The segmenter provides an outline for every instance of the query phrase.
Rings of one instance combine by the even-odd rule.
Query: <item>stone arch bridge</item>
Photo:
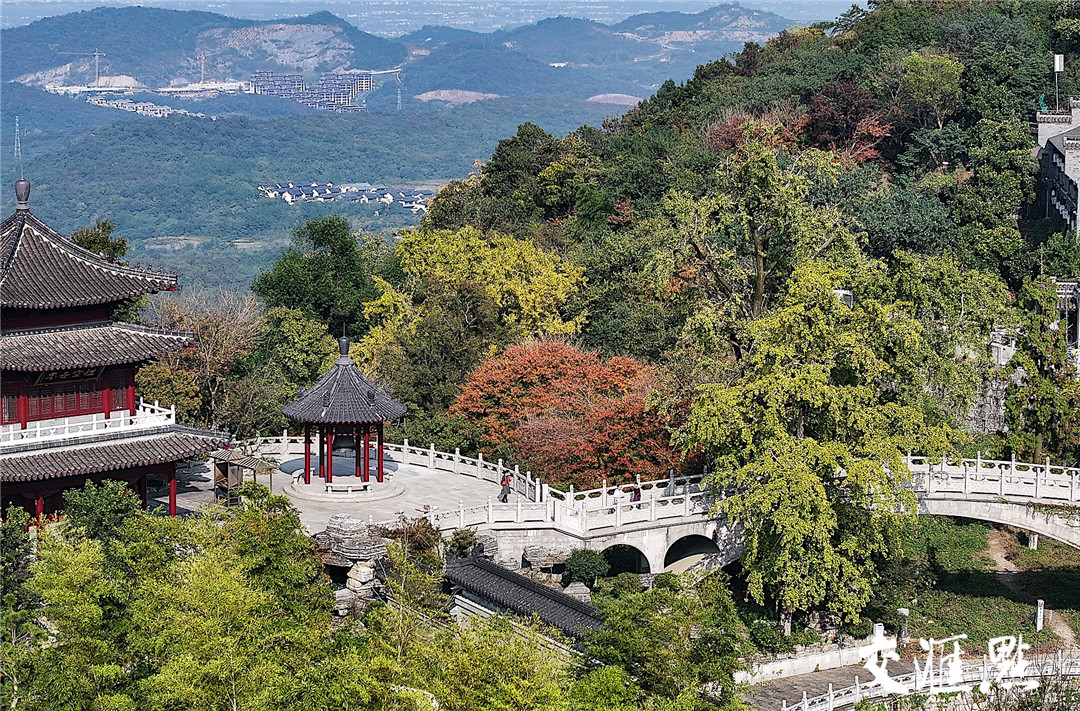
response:
[[[718,553],[723,564],[735,561],[742,551],[740,531],[711,514],[717,499],[702,487],[703,475],[673,477],[640,483],[641,496],[639,501],[631,501],[632,484],[605,486],[596,489],[564,492],[551,488],[527,472],[483,459],[412,446],[406,440],[404,444],[384,444],[384,456],[390,461],[498,483],[508,472],[519,500],[505,505],[491,500],[460,502],[456,510],[445,509],[425,514],[437,529],[447,532],[466,527],[491,531],[499,540],[499,559],[520,563],[527,546],[561,550],[584,548],[601,551],[624,545],[637,552],[639,572],[659,572],[672,563],[696,553]],[[909,456],[904,459],[913,474],[909,486],[918,496],[920,513],[970,518],[1011,525],[1080,548],[1080,468],[978,458],[954,460]],[[302,450],[302,438],[286,436],[249,441],[250,449],[259,454],[292,454]]]

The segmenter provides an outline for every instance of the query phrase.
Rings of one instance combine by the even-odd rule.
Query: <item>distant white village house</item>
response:
[[[390,206],[397,202],[404,208],[416,214],[424,214],[436,192],[432,190],[394,190],[385,186],[366,182],[336,185],[332,183],[299,183],[287,182],[259,186],[258,188],[268,199],[282,199],[291,205],[298,201],[328,202],[337,201],[363,204],[380,203]]]

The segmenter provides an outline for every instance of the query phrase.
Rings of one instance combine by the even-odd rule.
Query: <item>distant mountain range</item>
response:
[[[200,81],[245,81],[257,70],[300,72],[310,77],[327,71],[365,69],[379,70],[402,66],[402,91],[409,97],[433,91],[451,90],[513,96],[548,95],[581,98],[610,92],[648,96],[664,79],[687,76],[695,66],[740,48],[745,41],[761,42],[794,23],[780,16],[734,5],[721,5],[699,13],[660,12],[635,15],[613,26],[575,18],[559,17],[505,31],[483,33],[433,25],[392,40],[369,34],[327,11],[287,20],[259,21],[243,20],[206,12],[169,10],[145,7],[102,8],[43,19],[31,24],[1,31],[0,63],[3,79],[32,86],[93,84],[98,71],[103,84],[139,85],[154,88]]]

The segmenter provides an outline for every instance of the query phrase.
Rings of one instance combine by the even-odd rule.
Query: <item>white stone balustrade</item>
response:
[[[176,423],[175,407],[163,408],[156,402],[152,405],[139,400],[134,415],[125,410],[117,410],[107,415],[101,413],[29,422],[26,428],[21,428],[19,424],[4,425],[0,430],[0,453],[5,447],[32,442],[52,442],[94,436],[110,432],[133,433],[138,430],[151,429]]]
[[[476,478],[498,484],[506,472],[511,475],[512,489],[525,500],[506,504],[491,501],[442,510],[425,515],[439,530],[448,531],[463,527],[521,524],[525,526],[541,525],[585,537],[646,528],[670,520],[708,520],[718,498],[702,486],[706,475],[676,476],[631,484],[605,485],[595,489],[562,491],[550,488],[529,472],[485,459],[482,453],[476,458],[438,451],[432,444],[425,448],[413,447],[406,441],[402,444],[384,443],[384,456],[388,462],[426,467],[433,470]],[[909,455],[903,459],[912,474],[909,485],[920,499],[1027,504],[1033,502],[1070,504],[1080,502],[1080,468],[981,458],[952,460]],[[260,438],[243,443],[254,454],[302,455],[304,438],[283,433],[280,437]],[[640,501],[631,501],[633,487],[640,487]]]
[[[880,686],[860,685],[856,676],[856,684],[839,690],[832,689],[826,694],[808,698],[804,692],[802,700],[793,705],[784,704],[776,711],[834,711],[855,706],[861,700],[885,699]],[[1067,657],[1059,651],[1055,656],[1041,659],[1025,659],[1028,665],[1023,679],[1037,679],[1041,677],[1080,677],[1080,657],[1073,656]],[[996,668],[985,658],[980,662],[964,663],[961,684],[977,686],[984,681],[993,681]],[[939,672],[931,674],[929,686],[948,686],[948,680]],[[916,683],[914,673],[892,677],[898,682],[910,688]],[[867,679],[872,676],[867,672]]]

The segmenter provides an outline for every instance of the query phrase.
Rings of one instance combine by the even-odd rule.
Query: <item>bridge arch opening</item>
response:
[[[646,574],[652,572],[647,558],[643,552],[633,546],[625,544],[617,544],[603,550],[602,555],[611,567],[608,573],[610,577],[626,572],[638,574]]]
[[[693,534],[678,539],[669,547],[664,559],[664,571],[672,570],[676,572],[682,572],[681,568],[685,568],[705,556],[719,554],[720,550],[716,543],[710,538],[702,535]]]

